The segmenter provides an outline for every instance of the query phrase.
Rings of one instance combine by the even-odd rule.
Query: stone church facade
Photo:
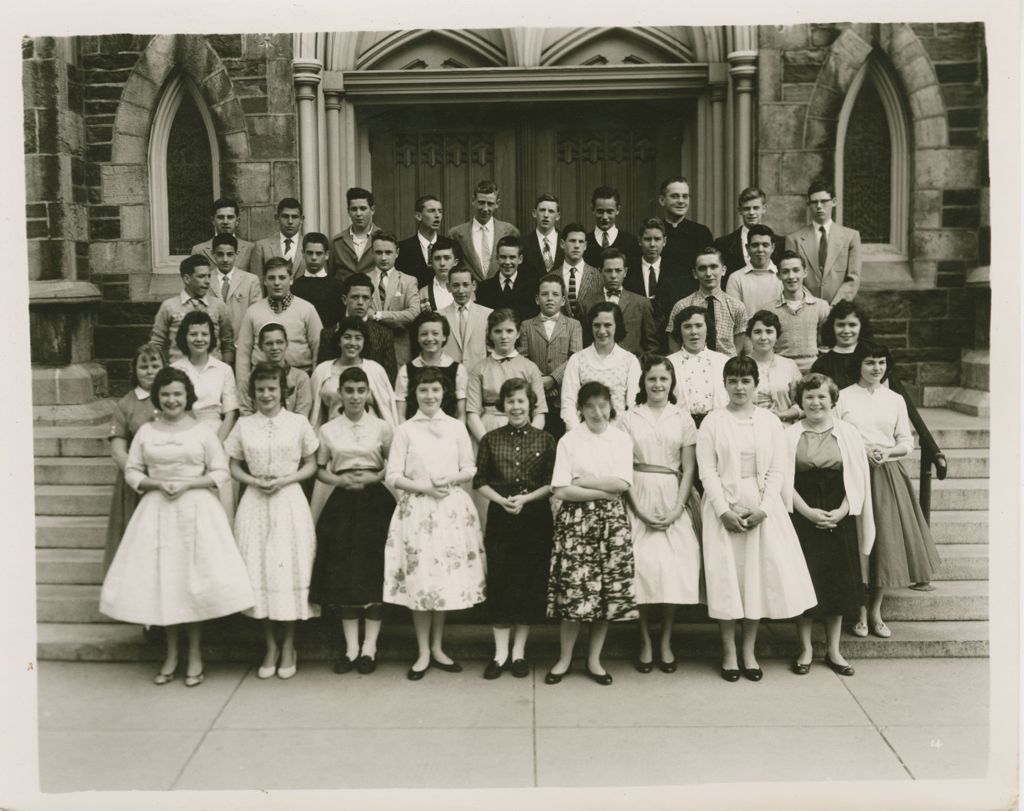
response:
[[[479,179],[494,178],[502,191],[502,217],[527,226],[536,194],[552,191],[562,200],[562,222],[589,222],[589,191],[605,182],[623,190],[622,226],[632,231],[643,217],[657,213],[657,184],[665,176],[685,174],[695,192],[691,215],[719,235],[737,228],[736,195],[744,186],[757,185],[769,194],[768,223],[780,234],[804,224],[806,184],[816,175],[834,177],[839,187],[837,220],[861,230],[865,245],[862,298],[920,404],[937,405],[958,400],[965,410],[986,414],[989,261],[986,56],[983,26],[971,23],[835,24],[782,26],[446,30],[277,34],[38,37],[23,41],[26,215],[36,418],[52,424],[90,411],[96,398],[125,391],[131,350],[146,339],[158,302],[180,289],[176,266],[185,246],[209,237],[209,201],[221,195],[240,201],[240,236],[253,240],[273,232],[276,200],[296,196],[305,209],[305,229],[334,234],[347,225],[343,193],[350,185],[371,188],[377,196],[377,223],[406,237],[413,229],[413,200],[421,193],[436,193],[444,202],[446,227],[468,219],[471,189]]]

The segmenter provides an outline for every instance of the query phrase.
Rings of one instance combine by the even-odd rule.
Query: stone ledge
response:
[[[100,363],[90,362],[61,367],[36,367],[32,369],[32,403],[38,406],[62,406],[88,403],[106,394],[106,370]]]
[[[56,304],[61,305],[82,302],[98,302],[103,298],[100,290],[94,285],[88,282],[67,280],[52,280],[44,281],[30,280],[29,285],[29,292],[30,306],[45,306],[49,304]]]

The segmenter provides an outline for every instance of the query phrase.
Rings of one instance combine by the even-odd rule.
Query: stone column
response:
[[[725,129],[725,102],[727,90],[727,83],[722,81],[710,83],[711,120],[712,126],[711,150],[712,162],[711,178],[712,196],[712,207],[711,228],[713,233],[721,233],[725,220],[725,201],[729,196],[725,187],[725,152],[726,148]]]
[[[750,185],[752,169],[751,163],[752,147],[752,99],[754,80],[756,73],[757,51],[736,51],[728,54],[727,59],[731,66],[730,71],[734,84],[736,111],[736,127],[735,174],[737,191]]]
[[[327,173],[328,223],[326,232],[329,237],[341,230],[344,211],[344,198],[342,186],[342,154],[341,150],[343,118],[342,109],[343,103],[343,93],[335,90],[325,90],[327,154],[328,169]]]
[[[301,199],[305,220],[304,231],[320,231],[319,190],[319,151],[316,112],[317,94],[323,64],[317,59],[296,59],[292,61],[293,73],[299,117],[299,152],[301,187]]]

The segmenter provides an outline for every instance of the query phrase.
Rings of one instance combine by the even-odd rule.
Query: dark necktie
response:
[[[286,256],[290,252],[293,241],[291,238],[286,237],[284,241],[285,246],[285,250],[284,252]]]
[[[658,284],[658,280],[656,275],[654,265],[648,265],[648,298],[653,300],[656,297]]]
[[[504,291],[506,295],[511,295],[512,291],[512,284],[511,280],[506,278],[504,281]]]
[[[819,272],[824,275],[827,260],[828,250],[828,244],[826,228],[823,225],[819,227],[820,234],[818,250],[818,264]]]
[[[548,240],[546,237],[542,240],[543,246],[543,259],[546,270],[550,270],[553,264],[553,259]]]
[[[382,272],[379,281],[378,292],[381,310],[384,310],[387,300],[387,293],[386,289],[388,276],[387,272]]]
[[[707,333],[706,344],[709,349],[713,351],[717,350],[716,311],[715,305],[716,301],[714,297],[709,296],[705,299],[706,315],[706,327]]]
[[[607,231],[602,231],[602,248],[608,248],[610,244],[609,240],[609,236]]]
[[[568,297],[570,304],[575,304],[577,299],[576,266],[570,266],[569,273]]]

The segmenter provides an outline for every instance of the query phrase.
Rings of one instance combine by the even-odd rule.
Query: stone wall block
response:
[[[781,187],[783,191],[793,193],[805,193],[808,185],[812,179],[824,174],[826,168],[825,155],[821,152],[813,151],[783,153],[781,165]]]
[[[147,203],[149,190],[147,166],[138,164],[121,165],[113,164],[101,165],[101,182],[102,194],[104,202],[111,205],[130,204]]]
[[[82,116],[70,110],[60,110],[58,118],[58,132],[60,151],[74,155],[83,155],[85,148],[85,130]]]
[[[266,76],[268,92],[268,108],[271,113],[290,114],[294,117],[296,108],[293,77],[293,70],[290,59],[271,59],[267,61],[266,70]]]
[[[955,62],[965,62],[977,60],[979,55],[979,39],[971,34],[962,36],[944,37],[935,37],[923,38],[921,41],[932,60],[938,62],[948,61]]]
[[[121,238],[127,240],[135,240],[148,239],[150,235],[150,227],[149,206],[144,204],[121,206]]]
[[[117,117],[115,121],[115,131],[119,134],[127,134],[145,138],[149,135],[151,124],[151,110],[124,100],[119,107]]]
[[[180,38],[179,43],[180,52],[179,60],[181,64],[188,65],[191,75],[196,79],[197,83],[202,83],[206,78],[220,67],[216,53],[207,45],[204,37],[200,35],[185,35]]]
[[[26,155],[24,159],[25,163],[26,201],[47,201],[59,199],[62,184],[62,163],[60,157],[55,155]],[[70,177],[70,160],[68,166],[68,172]]]
[[[806,178],[803,182],[803,186],[799,193],[780,194],[772,196],[769,201],[770,207],[769,219],[773,229],[779,234],[789,234],[807,223],[806,188],[810,178]]]
[[[158,85],[162,85],[175,66],[173,50],[173,43],[168,43],[167,47],[162,47],[165,40],[161,38],[160,45],[148,48],[142,53],[136,65],[136,70],[139,75]]]
[[[781,190],[780,180],[781,176],[781,153],[758,153],[758,184],[770,196]]]
[[[759,126],[760,146],[766,150],[782,150],[802,147],[804,118],[806,109],[803,105],[783,104],[773,104],[769,105],[761,105],[759,113]]]
[[[834,147],[836,136],[836,122],[832,119],[822,119],[808,117],[804,140],[804,146],[808,149],[819,149],[830,150]]]
[[[935,281],[939,274],[939,262],[934,260],[916,258],[911,261],[911,275],[916,284],[920,287],[930,288],[935,286]]]
[[[937,190],[914,190],[913,195],[913,227],[918,228],[941,228],[942,202],[942,192]]]
[[[210,112],[216,123],[217,131],[232,132],[238,131],[244,126],[245,118],[244,112],[238,99],[233,96],[221,103],[210,107]]]
[[[298,163],[293,161],[276,161],[273,165],[273,187],[272,200],[278,200],[284,197],[299,197],[300,192],[299,169]]]
[[[216,71],[205,79],[203,83],[206,98],[217,102],[233,96],[233,90],[231,80],[224,68]]]
[[[229,163],[225,168],[225,184],[239,200],[248,203],[272,201],[271,188],[271,164],[266,162]]]
[[[899,78],[902,82],[904,92],[909,95],[920,89],[936,84],[937,82],[931,62],[927,56],[922,56],[908,63],[901,68]]]
[[[155,107],[160,90],[159,86],[147,78],[138,75],[126,84],[121,95],[121,100],[126,101],[146,109],[151,109]]]
[[[950,230],[939,230],[933,231],[920,229],[913,232],[913,252],[916,257],[931,259],[959,259],[969,262],[976,261],[978,253],[978,243],[976,231]]]
[[[276,200],[272,204],[244,206],[242,219],[246,220],[245,231],[249,236],[248,238],[253,241],[273,233],[276,227]]]
[[[927,118],[913,120],[913,142],[918,148],[925,147],[944,147],[948,145],[948,124],[945,116],[935,116]]]
[[[117,163],[148,163],[148,137],[125,134],[119,134],[113,144],[112,156],[107,160],[112,160]]]
[[[820,84],[815,88],[807,107],[807,114],[812,117],[823,118],[834,118],[838,116],[844,97],[834,90]]]
[[[761,102],[776,101],[781,101],[781,76],[782,72],[781,53],[774,49],[760,51],[758,55],[758,97]]]
[[[919,89],[908,96],[912,118],[922,118],[944,113],[945,107],[940,88],[936,84]]]
[[[979,183],[978,161],[977,150],[961,149],[916,149],[914,155],[915,187],[921,189],[971,188]]]
[[[766,25],[757,27],[760,46],[764,48],[777,48],[781,49],[804,48],[810,44],[810,27],[805,24],[798,25]]]
[[[782,101],[789,103],[808,103],[815,91],[815,86],[812,84],[784,84],[782,87]]]
[[[911,63],[923,57],[927,57],[927,52],[919,40],[914,40],[909,42],[903,47],[898,50],[890,51],[890,55],[893,65],[897,70],[901,70],[903,66]]]
[[[245,119],[250,138],[250,147],[253,159],[268,158],[295,158],[297,147],[295,115],[269,115],[265,116],[250,116]]]

